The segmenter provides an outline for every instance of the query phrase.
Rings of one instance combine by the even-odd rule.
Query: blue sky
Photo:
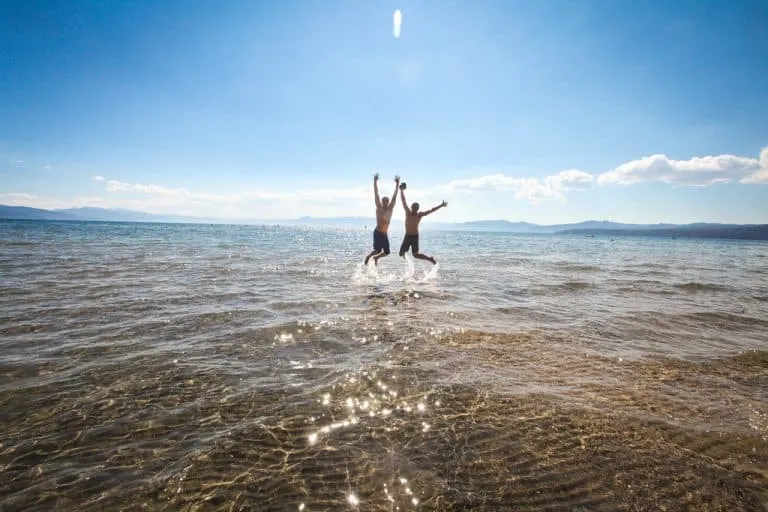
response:
[[[381,171],[383,193],[390,193],[395,172],[409,184],[408,199],[427,205],[446,199],[450,206],[438,214],[445,221],[498,218],[546,223],[601,219],[631,222],[768,222],[768,150],[768,77],[768,4],[764,1],[541,1],[287,0],[278,2],[177,0],[120,2],[19,0],[0,2],[0,203],[44,207],[96,206],[236,218],[280,218],[307,215],[372,215],[372,172]],[[400,38],[393,34],[393,11],[403,12]]]

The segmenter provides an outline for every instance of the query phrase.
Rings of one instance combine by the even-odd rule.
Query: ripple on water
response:
[[[635,508],[674,507],[683,500],[695,508],[715,501],[730,509],[759,509],[761,490],[768,482],[760,473],[768,456],[765,425],[764,383],[765,352],[703,364],[663,360],[634,362],[586,355],[542,358],[534,349],[541,336],[534,333],[518,339],[483,333],[461,333],[390,356],[398,365],[370,364],[353,371],[334,371],[319,388],[252,389],[234,376],[170,362],[105,368],[78,376],[78,386],[34,391],[49,397],[27,415],[12,418],[1,451],[6,477],[0,485],[7,507],[113,508],[133,502],[179,509],[204,503],[222,506],[303,507],[310,510],[346,506],[353,500],[363,509],[410,508],[615,508],[620,502]],[[418,366],[447,342],[461,353],[465,367],[484,360],[498,371],[525,371],[529,392],[506,393],[467,378],[447,382],[443,371]],[[30,398],[28,392],[3,394],[4,403],[15,408]],[[729,379],[741,379],[738,389],[728,385]],[[731,401],[721,400],[724,389],[731,393]]]
[[[712,283],[688,282],[686,283],[679,283],[674,285],[674,287],[683,291],[693,293],[699,293],[714,292],[727,291],[729,287]]]
[[[439,273],[422,283],[430,268],[388,258],[379,269],[384,280],[355,279],[371,233],[244,227],[66,224],[46,229],[42,223],[19,230],[31,245],[3,245],[0,341],[0,400],[3,435],[0,441],[0,509],[114,510],[139,506],[149,509],[273,509],[318,510],[356,507],[361,510],[680,509],[760,510],[768,483],[768,418],[765,281],[746,253],[727,244],[628,240],[604,245],[567,238],[425,233],[424,241],[442,262]],[[13,231],[0,222],[5,238]],[[465,251],[476,248],[481,260]]]

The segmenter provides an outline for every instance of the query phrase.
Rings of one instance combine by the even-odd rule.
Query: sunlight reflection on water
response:
[[[374,274],[361,264],[370,233],[236,227],[20,223],[13,228],[0,224],[0,312],[0,390],[4,435],[0,445],[0,509],[100,510],[140,506],[151,509],[271,509],[326,510],[354,506],[361,509],[615,509],[617,503],[638,509],[719,503],[728,510],[757,510],[768,451],[768,399],[765,388],[768,279],[765,244],[631,239],[608,240],[456,233],[424,233],[423,244],[440,260],[440,268],[394,257],[382,259]]]

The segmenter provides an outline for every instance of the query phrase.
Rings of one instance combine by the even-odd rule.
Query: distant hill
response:
[[[434,223],[442,229],[493,232],[535,233],[543,233],[547,231],[546,226],[542,226],[525,222],[511,222],[504,220],[480,220],[457,223]]]
[[[676,226],[673,224],[626,224],[609,221],[586,221],[574,224],[564,224],[551,226],[557,233],[566,229],[593,230],[619,229],[630,230],[653,229],[664,229]]]
[[[70,215],[79,219],[83,219],[101,221],[134,221],[153,220],[158,216],[151,214],[120,209],[107,209],[92,207],[82,207],[80,208],[75,208],[56,210],[58,212]]]
[[[80,220],[77,216],[72,215],[65,212],[54,211],[20,206],[14,206],[0,205],[0,219],[38,220]]]
[[[504,220],[484,220],[482,221],[473,221],[451,224],[448,229],[479,231],[511,232],[518,233],[543,234],[552,234],[567,230],[589,230],[622,229],[629,230],[654,228],[663,229],[669,227],[676,227],[672,224],[658,224],[652,225],[626,224],[608,221],[588,221],[572,224],[546,225],[541,225],[524,222],[511,222]]]
[[[768,240],[768,225],[737,225],[731,224],[697,223],[683,225],[667,224],[624,224],[616,222],[591,220],[572,224],[541,225],[524,222],[512,222],[505,220],[483,220],[455,223],[434,221],[430,220],[423,225],[423,231],[440,230],[494,232],[529,234],[566,234],[628,236],[705,237]],[[38,209],[25,207],[0,205],[0,219],[79,221],[189,223],[303,226],[362,229],[373,229],[376,220],[372,217],[335,217],[321,218],[308,216],[292,219],[236,219],[202,218],[177,215],[154,214],[121,209],[108,209],[89,207],[55,210]]]
[[[674,226],[661,229],[567,229],[559,233],[566,234],[612,236],[641,236],[675,238],[709,238],[755,240],[768,240],[768,225],[725,225],[697,223],[680,226]]]
[[[204,223],[223,222],[219,219],[201,218],[177,215],[157,214],[147,213],[124,209],[107,209],[95,207],[81,207],[53,211],[70,215],[81,220],[113,222],[152,222],[175,223]]]

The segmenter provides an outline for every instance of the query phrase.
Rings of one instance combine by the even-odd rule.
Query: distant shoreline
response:
[[[729,225],[721,227],[714,226],[700,227],[696,225],[688,225],[652,229],[634,228],[626,229],[606,228],[602,229],[588,228],[563,229],[537,232],[533,231],[516,231],[512,229],[477,229],[457,223],[450,226],[424,226],[421,232],[464,233],[478,233],[532,236],[547,236],[614,237],[639,237],[673,239],[678,238],[759,241],[768,241],[768,225]],[[209,226],[229,227],[233,226],[302,229],[325,229],[351,231],[369,231],[374,224],[364,225],[323,224],[321,219],[312,219],[312,222],[302,223],[295,221],[269,222],[238,222],[195,220],[174,221],[168,220],[114,220],[55,218],[50,219],[30,218],[16,218],[0,217],[0,223],[19,222],[50,223],[117,224],[135,224]],[[396,229],[392,229],[390,234],[397,235],[402,234]]]
[[[651,224],[631,224],[609,221],[590,220],[567,224],[542,225],[525,222],[512,222],[505,220],[481,220],[462,222],[444,222],[431,219],[422,226],[423,231],[437,231],[501,233],[531,235],[549,235],[554,234],[596,236],[637,236],[671,238],[708,238],[754,240],[768,240],[768,224],[731,224],[709,223],[674,224],[661,223]],[[147,213],[138,211],[89,207],[58,210],[50,210],[16,206],[0,205],[0,219],[21,221],[98,222],[204,225],[233,226],[237,225],[323,228],[353,230],[372,230],[376,219],[367,217],[302,217],[290,219],[224,219]]]
[[[660,238],[698,238],[744,240],[768,240],[768,225],[744,225],[746,226],[715,228],[683,228],[649,229],[630,230],[620,229],[590,230],[565,230],[558,234],[579,235],[622,236],[642,236]]]

